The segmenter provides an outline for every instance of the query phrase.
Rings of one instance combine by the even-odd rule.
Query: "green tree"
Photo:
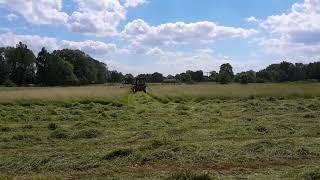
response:
[[[0,84],[2,84],[7,81],[8,81],[11,73],[11,68],[6,59],[6,54],[7,48],[0,48]]]
[[[248,79],[248,83],[256,83],[257,79],[256,74],[256,72],[252,70],[248,71],[246,73]]]
[[[165,78],[168,79],[174,79],[176,78],[172,75],[170,74]]]
[[[190,76],[191,74],[191,79],[196,82],[200,82],[204,81],[204,78],[203,71],[199,70],[194,72],[192,70],[191,72]]]
[[[245,73],[241,73],[239,76],[239,80],[241,84],[248,84],[249,82],[248,74],[244,72]]]
[[[214,82],[218,82],[219,78],[218,74],[219,75],[216,71],[211,71],[210,73],[209,80]]]
[[[307,75],[308,79],[315,79],[320,80],[320,62],[316,62],[312,63],[309,63],[307,66]]]
[[[63,85],[75,85],[78,83],[78,79],[77,78],[73,72],[73,67],[69,62],[65,61],[61,58],[58,56],[54,55],[50,55],[48,59],[48,64],[46,70],[45,79],[44,84],[52,86]]]
[[[164,78],[162,74],[157,72],[156,72],[152,74],[151,73],[150,82],[155,83],[159,83],[163,82]]]
[[[179,81],[184,83],[188,83],[192,82],[191,75],[188,73],[182,73],[178,76],[180,76],[179,79],[180,77]]]
[[[126,74],[124,77],[124,83],[127,84],[133,84],[134,82],[134,76],[131,74]]]
[[[228,63],[224,64],[223,63],[220,67],[219,76],[219,82],[222,84],[227,84],[231,82],[234,76],[233,70],[232,66]]]
[[[75,50],[66,49],[62,50],[54,51],[53,54],[57,56],[70,63],[73,67],[74,74],[77,76],[80,85],[81,84],[82,85],[96,83],[97,81],[97,75],[98,73],[94,59],[89,56],[88,56],[83,52],[79,50]]]
[[[219,73],[219,82],[222,84],[227,84],[231,82],[232,80],[232,79],[229,73],[225,71],[223,71]]]
[[[106,64],[95,60],[94,62],[95,62],[97,72],[96,77],[97,75],[96,79],[96,83],[99,84],[103,84],[107,82],[108,76],[108,71],[107,66]]]
[[[123,74],[121,72],[115,71],[110,71],[109,74],[109,82],[115,83],[119,83],[123,82],[124,78]]]
[[[37,57],[36,60],[37,73],[36,74],[36,82],[39,84],[46,84],[46,82],[48,79],[47,75],[48,73],[49,60],[51,55],[50,54],[47,50],[43,47],[40,52],[39,52]]]
[[[15,47],[17,48],[9,48],[7,54],[7,60],[9,65],[10,65],[12,72],[10,75],[10,79],[17,85],[30,84],[34,83],[35,79],[35,57],[33,53],[30,49],[28,49],[26,45],[19,42],[19,44]]]
[[[295,65],[290,66],[288,74],[289,78],[289,81],[298,81],[305,80],[307,77],[306,70],[306,66],[304,64],[300,63],[296,63]]]

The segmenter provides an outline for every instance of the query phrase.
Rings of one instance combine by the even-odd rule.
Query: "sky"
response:
[[[230,63],[236,72],[248,70],[260,70],[273,63],[278,63],[284,60],[295,63],[299,62],[306,63],[320,60],[320,0],[196,0],[74,0],[0,0],[0,46],[15,46],[20,40],[37,54],[43,46],[50,51],[58,49],[80,49],[95,59],[105,62],[109,69],[134,74],[159,72],[167,75],[179,73],[189,70],[218,71],[221,64]]]

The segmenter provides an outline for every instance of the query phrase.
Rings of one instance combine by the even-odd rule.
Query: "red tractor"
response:
[[[136,78],[134,83],[132,87],[131,88],[132,92],[135,93],[140,91],[144,91],[142,92],[146,93],[146,83],[144,78]]]

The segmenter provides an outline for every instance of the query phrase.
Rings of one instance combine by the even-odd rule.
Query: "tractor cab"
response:
[[[135,93],[136,92],[142,91],[146,93],[146,83],[145,78],[143,78],[139,77],[141,78],[136,78],[133,85],[131,89],[133,90],[131,91]]]

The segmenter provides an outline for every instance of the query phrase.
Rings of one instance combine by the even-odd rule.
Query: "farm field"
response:
[[[129,179],[214,179],[218,178],[225,179],[245,178],[254,179],[320,179],[320,83],[293,83],[287,84],[218,85],[214,84],[184,85],[151,85],[147,94],[142,93],[132,94],[127,87],[111,86],[99,86],[55,88],[0,88],[0,179]]]

